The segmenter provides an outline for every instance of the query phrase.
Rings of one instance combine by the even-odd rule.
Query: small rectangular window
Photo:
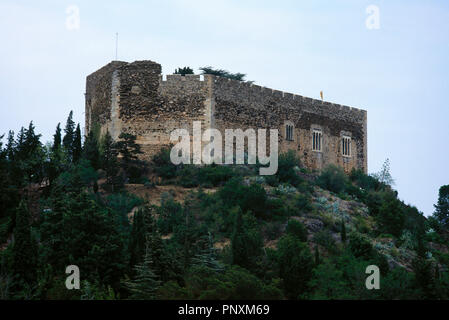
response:
[[[286,140],[293,141],[293,126],[291,125],[286,125]]]
[[[348,157],[352,156],[351,155],[351,137],[345,136],[343,136],[342,139],[342,155]]]
[[[321,148],[322,142],[322,134],[321,130],[315,130],[317,129],[313,130],[312,139],[312,150],[315,151],[320,151],[323,149]]]

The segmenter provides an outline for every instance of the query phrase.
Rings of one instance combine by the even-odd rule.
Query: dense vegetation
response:
[[[132,135],[122,134],[118,142],[114,142],[108,133],[102,137],[96,128],[83,141],[79,125],[75,126],[70,112],[63,133],[58,123],[52,143],[43,145],[32,123],[17,134],[9,131],[5,145],[0,141],[0,299],[442,299],[449,298],[448,248],[449,206],[449,185],[441,188],[434,216],[427,219],[415,208],[400,201],[391,186],[392,182],[387,163],[379,174],[369,176],[360,171],[353,171],[347,176],[339,167],[331,166],[318,173],[305,170],[292,152],[280,156],[278,173],[274,176],[258,177],[258,166],[174,166],[169,160],[169,149],[164,149],[147,163],[138,159],[140,149]],[[164,192],[157,206],[127,191],[129,184],[139,185],[151,193],[162,186],[173,186],[173,192]],[[80,290],[67,290],[65,286],[65,268],[69,265],[79,265],[82,280]],[[381,270],[381,290],[365,289],[366,266],[376,264]],[[189,188],[188,196],[176,200],[176,188]]]

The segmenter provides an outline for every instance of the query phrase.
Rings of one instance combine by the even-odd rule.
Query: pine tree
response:
[[[73,111],[70,111],[66,124],[64,131],[65,134],[63,138],[63,144],[64,148],[67,153],[67,155],[69,162],[72,162],[73,156],[73,145],[75,133],[75,124],[73,120]]]
[[[316,245],[315,248],[314,258],[315,266],[317,266],[321,263],[319,254],[318,245]]]
[[[10,130],[8,133],[8,141],[6,147],[6,155],[8,159],[10,162],[13,161],[14,157],[15,150],[15,146],[14,131]]]
[[[130,265],[134,266],[142,262],[145,252],[145,248],[147,236],[153,232],[155,228],[155,224],[148,207],[144,207],[137,210],[134,215],[133,218],[132,226],[129,243],[130,259]]]
[[[80,127],[79,123],[76,128],[76,129],[73,142],[73,162],[76,163],[80,160],[82,153],[82,140]]]
[[[445,185],[440,187],[439,192],[439,196],[438,201],[436,205],[434,205],[435,209],[434,215],[437,220],[445,227],[449,227],[449,185]]]
[[[58,123],[55,134],[53,135],[54,139],[52,149],[53,152],[55,152],[60,149],[61,145],[61,132],[60,123]]]
[[[102,148],[102,153],[101,157],[102,169],[104,169],[106,174],[106,185],[111,187],[113,193],[115,189],[120,188],[121,184],[120,178],[118,175],[119,169],[117,159],[118,152],[115,148],[114,143],[110,134],[107,131],[103,139]]]
[[[130,281],[125,282],[125,285],[131,293],[130,298],[140,300],[150,300],[156,298],[156,293],[161,283],[156,275],[153,271],[153,262],[151,256],[151,252],[150,245],[147,243],[144,257],[143,262],[135,266],[135,271],[136,275],[134,279]]]
[[[31,121],[27,130],[22,127],[19,133],[18,140],[16,146],[16,151],[14,157],[17,162],[15,164],[18,168],[16,180],[23,183],[32,182],[40,182],[44,175],[44,157],[45,157],[40,139],[41,135],[35,133],[33,122]]]
[[[94,132],[92,131],[91,130],[85,140],[84,144],[83,153],[83,157],[90,162],[91,166],[97,171],[100,167],[100,159],[99,144],[96,136]]]
[[[138,160],[137,155],[142,153],[141,148],[140,150],[140,145],[135,142],[136,136],[131,134],[125,133],[121,133],[119,137],[120,140],[116,142],[115,146],[122,157],[121,160],[122,165],[125,172],[128,177],[132,176],[134,172],[132,172],[133,167],[136,168]],[[140,174],[134,174],[135,176]]]
[[[206,267],[215,271],[220,272],[224,270],[224,266],[218,261],[218,255],[216,250],[213,245],[213,238],[210,232],[209,232],[206,239],[206,248],[202,249],[193,259],[193,264],[206,266]]]
[[[412,266],[415,277],[414,279],[415,285],[418,288],[422,291],[422,297],[425,299],[435,299],[435,284],[433,270],[431,261],[427,260],[427,250],[423,234],[419,234],[417,237],[417,241],[418,243],[416,251],[416,256],[412,262]]]
[[[24,201],[22,199],[16,212],[16,227],[14,231],[13,261],[13,269],[16,274],[19,275],[20,279],[25,281],[26,283],[30,284],[36,280],[36,270],[37,248],[35,242],[34,244],[31,237],[30,216],[27,207]]]
[[[344,243],[346,243],[347,237],[346,233],[346,229],[344,221],[342,219],[341,224],[341,241]]]

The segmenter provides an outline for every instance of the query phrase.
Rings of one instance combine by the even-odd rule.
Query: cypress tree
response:
[[[36,265],[37,251],[36,244],[32,242],[30,223],[30,215],[24,200],[22,200],[19,205],[16,212],[16,226],[14,232],[13,261],[13,270],[20,278],[22,280],[29,284],[36,280]]]
[[[342,219],[341,224],[341,241],[344,243],[346,243],[347,237],[345,225],[344,221]]]
[[[101,156],[102,169],[104,169],[106,174],[106,183],[112,190],[113,193],[115,188],[121,185],[118,175],[119,167],[118,169],[117,157],[118,153],[114,146],[114,143],[110,134],[107,131],[103,139],[102,150],[102,158]]]
[[[94,132],[92,131],[91,130],[85,140],[83,151],[83,157],[90,162],[91,166],[96,170],[97,170],[101,167],[100,163],[100,159],[99,144],[96,136]]]
[[[243,223],[242,212],[239,207],[234,225],[234,228],[231,240],[231,246],[233,259],[233,263],[242,266],[248,265],[248,256],[246,250],[246,240]]]
[[[52,151],[55,152],[61,147],[61,139],[62,141],[61,135],[61,131],[60,124],[59,122],[56,128],[55,134],[53,135],[54,139],[53,145],[52,147]]]
[[[73,121],[73,111],[70,111],[66,124],[64,131],[65,134],[63,140],[63,145],[67,154],[69,162],[71,162],[73,158],[73,145],[75,133],[75,124]]]
[[[80,127],[79,123],[76,128],[76,129],[73,142],[73,162],[76,163],[80,160],[82,153],[82,144],[81,140],[82,140]]]
[[[119,137],[120,140],[116,142],[115,146],[117,150],[122,156],[121,161],[123,169],[128,178],[136,178],[140,176],[140,171],[137,165],[139,162],[137,156],[138,154],[142,154],[140,147],[140,145],[135,142],[136,136],[131,134],[125,133],[121,133]]]
[[[316,244],[315,249],[315,266],[317,266],[321,263],[319,253],[318,247]]]
[[[15,148],[14,131],[10,130],[8,133],[8,141],[6,147],[6,155],[9,161],[11,162],[14,158]]]
[[[133,217],[132,227],[130,237],[129,248],[131,257],[130,258],[130,265],[134,266],[142,262],[143,258],[145,254],[145,249],[147,236],[153,232],[154,228],[154,221],[148,208],[149,207],[144,207],[137,210]]]
[[[449,185],[445,185],[440,187],[439,192],[439,196],[438,201],[436,205],[434,205],[435,209],[434,217],[444,226],[447,227],[449,226]]]

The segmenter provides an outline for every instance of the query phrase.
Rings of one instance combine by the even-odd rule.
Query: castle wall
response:
[[[140,144],[143,152],[142,158],[147,160],[163,146],[169,144],[170,134],[175,129],[188,129],[191,135],[193,121],[202,121],[203,128],[208,127],[211,121],[211,114],[210,110],[211,98],[210,83],[200,79],[200,75],[168,75],[166,79],[162,79],[160,65],[151,61],[137,61],[133,63],[115,64],[101,69],[88,77],[87,81],[86,104],[86,133],[92,125],[87,122],[99,123],[101,128],[101,134],[105,134],[107,130],[116,141],[121,132],[130,133],[137,136],[136,142]],[[87,120],[90,114],[94,115],[91,121]]]
[[[366,111],[321,101],[249,84],[223,78],[215,77],[213,84],[213,90],[215,105],[214,111],[215,127],[220,130],[228,128],[240,128],[244,130],[248,128],[265,128],[270,129],[277,128],[279,132],[279,153],[289,150],[296,151],[305,165],[313,169],[321,169],[327,165],[332,163],[340,165],[347,171],[357,167],[367,171],[366,144]],[[313,129],[322,129],[322,152],[312,151],[312,135]],[[351,157],[343,157],[341,150],[341,141],[343,135],[351,137]],[[293,142],[286,139],[286,124],[293,124]]]
[[[89,132],[92,128],[93,124],[97,123],[101,126],[104,126],[111,118],[111,101],[112,79],[114,71],[118,69],[119,67],[127,64],[126,62],[114,61],[86,77],[85,110],[85,133]]]
[[[366,111],[321,101],[224,78],[207,75],[168,75],[166,79],[161,78],[161,65],[151,61],[138,61],[131,63],[114,61],[87,77],[86,92],[86,134],[97,122],[100,126],[103,134],[108,130],[115,140],[123,132],[134,134],[144,153],[143,158],[148,159],[165,145],[169,144],[170,133],[175,129],[186,128],[192,136],[193,121],[202,121],[202,129],[215,128],[221,130],[223,138],[225,129],[244,129],[253,128],[279,129],[279,153],[295,150],[305,165],[312,169],[320,169],[331,163],[341,165],[347,172],[356,167],[367,171],[367,144]],[[322,152],[312,151],[312,134],[314,129],[320,129],[322,133]],[[351,137],[351,157],[342,156],[342,135]],[[286,140],[286,124],[293,126],[293,141]]]

